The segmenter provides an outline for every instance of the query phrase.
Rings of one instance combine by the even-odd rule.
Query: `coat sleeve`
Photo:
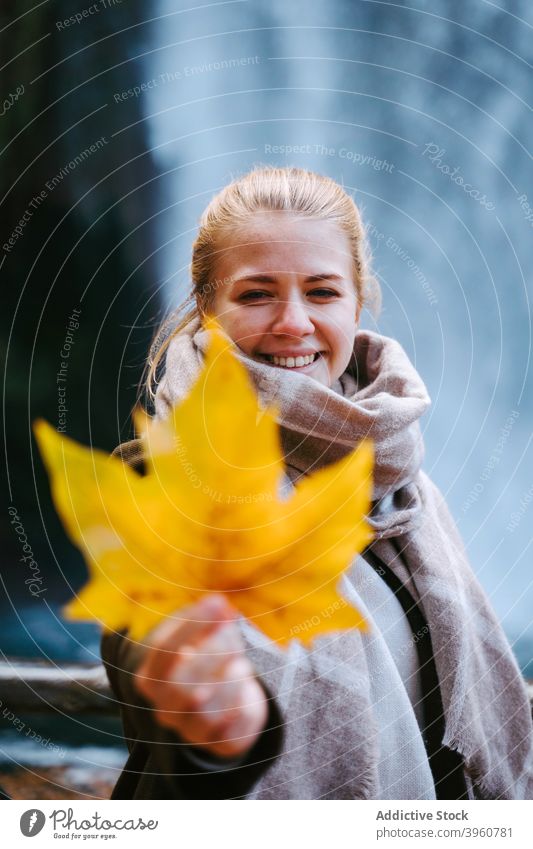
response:
[[[154,719],[153,710],[137,692],[133,685],[133,675],[141,660],[143,650],[124,633],[103,635],[101,646],[102,659],[113,691],[120,709],[125,739],[130,755],[111,798],[225,799],[246,797],[263,774],[281,753],[283,738],[283,722],[275,700],[265,687],[269,708],[267,723],[260,737],[244,757],[233,760],[217,758],[190,745],[169,729],[163,727]]]

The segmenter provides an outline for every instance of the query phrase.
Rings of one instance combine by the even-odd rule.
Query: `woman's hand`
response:
[[[220,757],[238,757],[249,750],[264,728],[268,713],[266,695],[255,675],[253,665],[245,654],[243,641],[235,619],[237,614],[222,595],[211,595],[179,611],[179,619],[167,620],[151,632],[148,639],[149,647],[134,679],[136,689],[154,706],[156,718],[160,724],[174,730],[186,741]]]

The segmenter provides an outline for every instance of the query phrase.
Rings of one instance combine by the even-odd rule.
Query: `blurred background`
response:
[[[0,208],[1,350],[3,379],[0,644],[3,659],[43,660],[56,666],[99,663],[99,634],[94,626],[64,622],[59,607],[84,583],[86,567],[68,542],[52,507],[46,478],[31,435],[31,422],[42,416],[75,439],[108,450],[131,435],[130,417],[152,334],[163,317],[186,293],[191,245],[200,213],[215,192],[257,163],[295,164],[326,174],[341,182],[362,208],[383,293],[381,316],[365,315],[365,325],[401,341],[427,384],[433,403],[425,418],[426,470],[443,490],[463,536],[474,569],[498,613],[525,676],[533,677],[533,608],[531,532],[533,496],[530,291],[533,263],[532,113],[533,7],[528,0],[448,2],[444,0],[316,0],[233,0],[211,3],[177,0],[5,1],[0,5]],[[106,796],[125,758],[117,717],[104,708],[78,710],[66,704],[25,715],[31,700],[27,693],[13,719],[0,698],[0,781],[18,798]]]

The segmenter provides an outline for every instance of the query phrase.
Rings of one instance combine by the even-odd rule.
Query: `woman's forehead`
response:
[[[296,220],[280,220],[260,222],[254,221],[235,230],[217,251],[216,264],[231,270],[232,276],[242,276],[257,273],[270,273],[293,272],[310,276],[338,274],[343,277],[351,267],[352,260],[348,238],[335,222],[306,219],[301,216]]]

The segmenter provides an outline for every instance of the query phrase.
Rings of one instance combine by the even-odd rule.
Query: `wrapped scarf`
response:
[[[370,520],[375,530],[374,550],[405,584],[421,608],[429,626],[445,715],[444,744],[462,755],[473,795],[481,798],[532,799],[533,791],[532,723],[526,688],[509,646],[486,597],[469,566],[460,537],[440,492],[421,469],[424,448],[418,420],[431,403],[424,385],[398,342],[368,331],[357,332],[352,361],[336,385],[330,389],[306,376],[257,362],[240,353],[264,406],[276,404],[288,476],[291,482],[345,455],[366,435],[375,443],[375,500]],[[372,669],[368,669],[359,631],[320,637],[309,651],[296,642],[284,654],[249,624],[243,625],[249,654],[271,692],[276,695],[285,721],[285,750],[255,787],[253,798],[380,798],[377,771],[379,732],[370,698]],[[196,320],[173,339],[167,352],[166,371],[156,393],[156,416],[166,417],[171,407],[188,393],[201,368],[209,336]],[[349,569],[340,586],[348,600],[355,590]],[[392,537],[402,546],[403,562],[399,561]],[[358,569],[358,557],[350,569]]]

